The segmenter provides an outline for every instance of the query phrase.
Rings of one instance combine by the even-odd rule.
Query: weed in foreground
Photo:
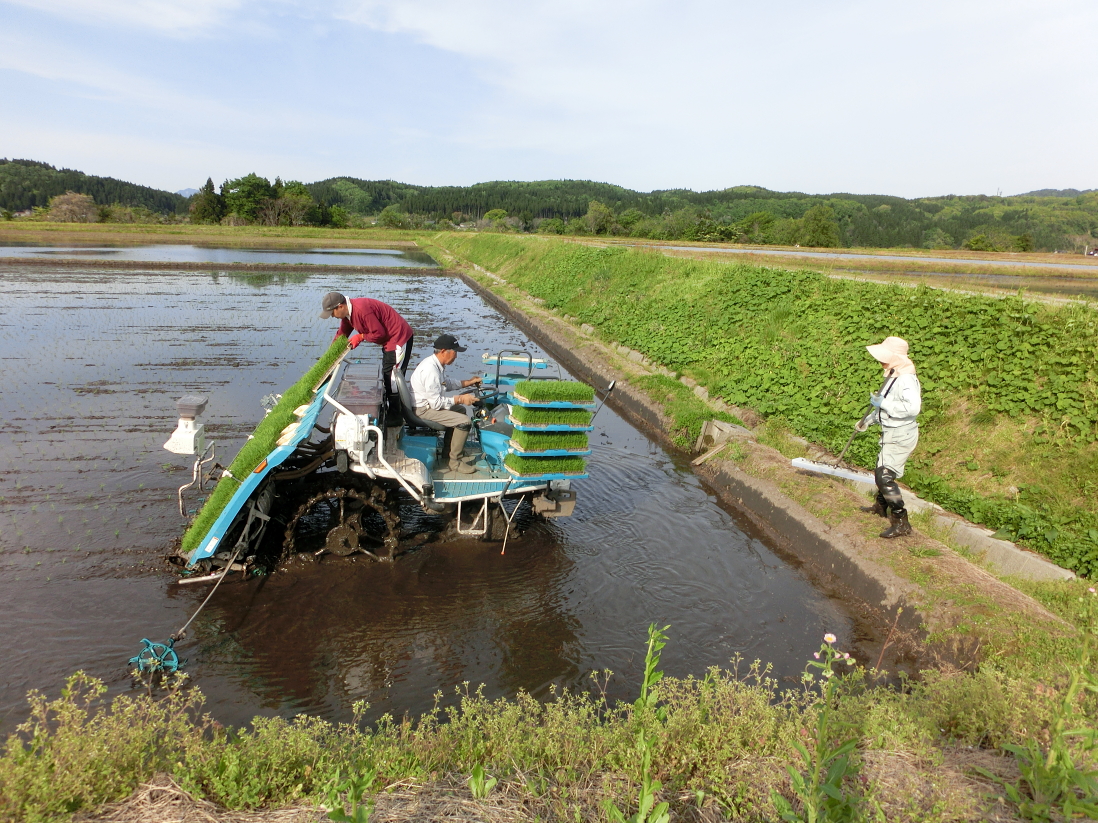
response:
[[[332,782],[327,795],[328,819],[340,823],[367,823],[375,805],[376,800],[373,796],[364,802],[363,798],[371,788],[376,778],[376,770],[369,770],[357,776],[349,776],[344,780],[341,772],[337,772],[336,778]],[[346,811],[342,798],[345,794],[350,804],[350,811]]]
[[[858,819],[858,805],[843,789],[843,779],[855,771],[850,758],[858,742],[855,736],[836,743],[836,738],[845,736],[852,731],[848,724],[836,719],[834,710],[839,698],[834,666],[838,663],[852,665],[853,661],[848,653],[839,652],[834,646],[836,637],[828,632],[820,649],[809,662],[802,679],[807,689],[819,685],[823,694],[817,704],[816,724],[811,749],[797,739],[792,742],[800,756],[803,772],[793,765],[787,765],[793,791],[800,801],[802,808],[800,812],[795,811],[789,801],[777,792],[772,792],[772,800],[783,820],[789,823],[816,823],[820,821],[845,821]]]
[[[666,626],[659,630],[654,623],[649,626],[644,673],[641,685],[640,695],[634,705],[635,718],[637,723],[637,744],[641,754],[641,781],[637,812],[628,817],[610,800],[605,801],[604,808],[611,820],[617,823],[668,823],[670,818],[668,802],[656,802],[656,797],[663,785],[652,777],[652,755],[658,739],[656,734],[649,734],[647,724],[651,719],[661,726],[666,723],[667,715],[666,709],[658,704],[658,696],[655,687],[663,678],[663,673],[659,668],[661,653],[666,644]]]
[[[476,799],[486,799],[498,782],[497,778],[489,776],[481,764],[476,764],[473,768],[467,783],[470,789],[472,796]]]

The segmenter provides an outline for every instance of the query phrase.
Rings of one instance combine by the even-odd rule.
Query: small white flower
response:
[[[813,655],[816,660],[820,659],[820,653],[818,652],[814,652]]]
[[[831,633],[826,633],[823,638],[826,643],[831,644],[835,643],[837,639],[835,635]]]

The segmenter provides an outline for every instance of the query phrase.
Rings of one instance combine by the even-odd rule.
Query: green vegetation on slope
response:
[[[198,546],[240,485],[240,481],[253,471],[274,448],[283,430],[296,420],[294,409],[313,401],[315,385],[346,349],[347,339],[340,336],[298,382],[284,392],[276,406],[262,419],[251,438],[243,446],[229,466],[229,476],[223,476],[184,535],[181,548],[184,553],[189,553]]]
[[[998,299],[835,279],[813,272],[766,269],[743,264],[672,259],[647,250],[602,248],[504,235],[439,235],[434,237],[436,243],[508,279],[538,298],[673,370],[691,374],[714,395],[786,424],[796,433],[838,452],[866,407],[869,391],[880,384],[881,371],[863,347],[891,334],[908,338],[924,391],[920,444],[904,478],[917,492],[966,517],[996,529],[1084,575],[1098,575],[1098,355],[1098,314],[1088,307],[1035,305],[1018,298]],[[871,433],[855,440],[848,457],[862,466],[873,466],[877,440]]]

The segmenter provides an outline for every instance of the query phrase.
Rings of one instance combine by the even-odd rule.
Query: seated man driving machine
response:
[[[450,472],[461,474],[473,474],[476,470],[468,459],[463,459],[465,443],[471,428],[471,421],[464,407],[477,399],[472,393],[448,397],[443,393],[479,384],[483,381],[479,376],[463,381],[447,377],[444,368],[454,362],[458,352],[464,352],[468,348],[459,345],[457,340],[452,334],[442,334],[435,341],[433,354],[422,361],[416,368],[411,378],[410,387],[415,413],[423,419],[443,424],[446,428],[443,448],[449,459],[448,467]]]

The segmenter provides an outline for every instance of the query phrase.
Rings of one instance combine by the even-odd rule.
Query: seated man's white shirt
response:
[[[427,407],[436,410],[447,410],[454,406],[454,398],[443,395],[445,391],[462,389],[461,381],[447,377],[444,367],[434,354],[421,361],[414,371],[410,383],[413,405],[417,408]]]

